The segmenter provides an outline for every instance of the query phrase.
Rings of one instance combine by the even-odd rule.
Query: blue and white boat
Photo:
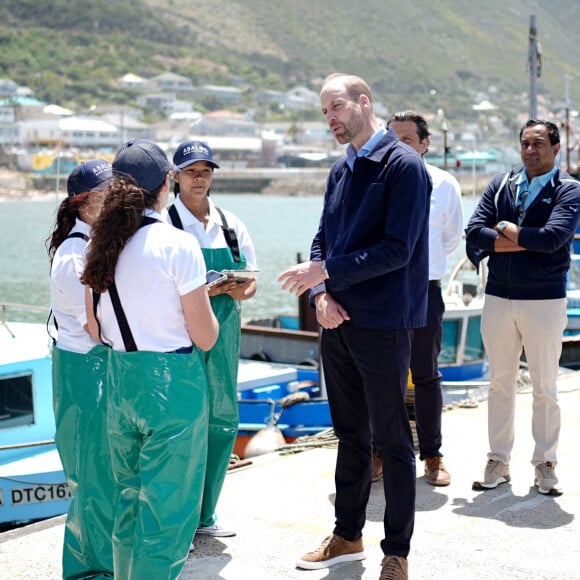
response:
[[[12,321],[25,318],[30,306],[0,303],[0,530],[67,513],[70,502],[70,493],[54,441],[55,427],[52,403],[51,351],[52,343],[44,323]],[[284,422],[280,424],[289,440],[300,435],[319,432],[331,424],[327,400],[318,396],[318,369],[296,365],[240,360],[238,382],[243,428],[249,428],[252,436],[266,426],[272,413],[272,399],[280,399],[293,392],[309,393],[313,400],[284,411]],[[307,383],[308,389],[302,390]]]
[[[70,499],[60,461],[53,441],[55,428],[52,408],[51,343],[44,324],[36,323],[5,322],[0,329],[0,525],[10,522],[22,522],[49,517],[67,512]],[[318,331],[297,330],[297,320],[282,317],[266,324],[244,324],[242,328],[241,353],[238,375],[238,402],[240,414],[239,438],[234,452],[243,457],[245,445],[258,433],[268,427],[275,427],[287,442],[302,436],[316,434],[332,426],[325,386],[318,369]],[[445,383],[459,388],[459,392],[466,393],[465,382],[480,379],[487,371],[485,355],[480,332],[482,302],[480,284],[472,272],[467,271],[468,277],[461,280],[467,269],[460,267],[452,275],[453,282],[447,285],[444,294],[446,307],[440,363]]]
[[[50,340],[43,324],[6,321],[4,307],[0,324],[0,528],[59,515],[67,511],[70,501],[70,494],[54,442],[55,423],[52,408],[51,351]]]
[[[241,354],[238,389],[240,420],[237,454],[244,456],[244,444],[267,425],[275,425],[282,433],[286,441],[291,441],[298,437],[317,433],[331,427],[331,422],[324,382],[318,372],[319,348],[319,334],[317,330],[300,330],[300,321],[305,321],[304,307],[301,302],[298,315],[250,321],[242,325]],[[481,388],[487,373],[487,362],[480,330],[483,304],[483,281],[465,260],[461,260],[453,271],[443,293],[446,308],[443,324],[442,348],[439,363],[443,379],[444,399],[448,402],[466,398],[470,393]],[[255,374],[248,382],[244,380],[244,368],[252,363],[256,365],[269,365],[281,373],[276,381],[260,381]]]
[[[444,381],[465,381],[480,378],[487,373],[487,365],[483,343],[480,332],[483,303],[483,289],[486,279],[479,277],[466,258],[459,261],[450,276],[443,292],[445,307],[443,326],[442,348],[439,360],[439,365]],[[305,315],[300,311],[297,316],[279,316],[274,318],[249,321],[242,325],[241,358],[246,359],[295,364],[306,366],[318,366],[318,348],[319,334],[317,330],[300,330]],[[305,308],[301,304],[299,309]]]
[[[571,262],[570,269],[568,273],[567,290],[567,316],[568,320],[567,327],[565,331],[565,335],[576,335],[580,334],[580,253],[575,253],[571,255]]]

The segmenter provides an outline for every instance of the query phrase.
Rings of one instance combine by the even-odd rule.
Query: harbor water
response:
[[[281,290],[277,278],[281,271],[296,263],[298,254],[308,259],[311,240],[317,229],[323,202],[322,195],[301,197],[254,194],[212,194],[212,198],[217,205],[233,212],[247,225],[255,246],[259,270],[258,290],[254,298],[243,303],[243,319],[261,318],[279,315],[293,315],[297,313],[297,300],[295,296]],[[62,196],[57,200],[56,195],[46,194],[45,198],[26,200],[0,200],[0,301],[38,306],[49,308],[49,265],[45,244],[54,222],[57,208]],[[473,196],[464,196],[464,213],[467,220],[475,204]],[[46,314],[30,313],[27,320],[40,322],[46,319]],[[454,264],[455,258],[465,253],[462,243],[454,258],[450,262],[450,267]]]
[[[298,252],[306,259],[309,254],[310,243],[317,227],[322,205],[322,196],[296,197],[266,196],[257,194],[215,194],[211,197],[217,205],[231,211],[245,223],[249,230],[255,246],[259,270],[258,290],[254,298],[243,305],[243,318],[255,318],[280,314],[294,314],[298,311],[296,298],[280,290],[280,286],[276,279],[281,271],[296,263]],[[47,195],[46,199],[0,201],[0,301],[49,307],[49,265],[45,244],[54,222],[58,205],[55,195]],[[30,314],[32,321],[42,321],[43,315]]]

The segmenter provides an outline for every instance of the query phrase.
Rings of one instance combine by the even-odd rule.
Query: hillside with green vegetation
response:
[[[248,87],[246,106],[252,106],[252,95],[263,89],[286,90],[300,84],[318,90],[320,80],[334,70],[359,74],[369,81],[378,99],[391,109],[404,107],[443,108],[449,117],[467,116],[477,94],[485,93],[509,114],[526,111],[529,80],[527,57],[530,14],[536,15],[544,68],[537,87],[554,108],[565,99],[565,75],[569,75],[571,103],[580,103],[580,13],[577,0],[445,0],[367,0],[363,3],[344,0],[294,0],[288,3],[277,0],[115,0],[3,0],[0,9],[0,75],[31,88],[39,99],[78,109],[97,103],[131,103],[136,93],[118,87],[116,80],[129,71],[147,78],[169,71],[190,77],[197,86],[209,83]]]

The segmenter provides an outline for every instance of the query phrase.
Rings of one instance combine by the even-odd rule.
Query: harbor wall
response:
[[[267,195],[288,195],[292,196],[319,195],[324,194],[329,168],[257,168],[235,169],[220,168],[216,173],[211,190],[218,193],[261,193]],[[67,175],[38,175],[11,170],[0,170],[0,197],[8,198],[31,197],[65,192]],[[475,175],[461,171],[454,171],[453,174],[458,180],[464,195],[480,194],[493,176],[488,173],[479,173]]]

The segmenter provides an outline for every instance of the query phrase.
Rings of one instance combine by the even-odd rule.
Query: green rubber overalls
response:
[[[209,413],[208,456],[200,521],[200,527],[212,526],[216,521],[215,510],[224,481],[237,434],[239,422],[239,413],[237,401],[237,377],[239,361],[241,314],[240,304],[225,293],[210,298],[212,307],[220,326],[219,338],[213,348],[204,354],[209,390]],[[241,261],[235,262],[230,248],[202,248],[206,269],[245,269],[246,259],[240,255]]]
[[[52,357],[53,403],[56,426],[55,440],[67,479],[72,498],[66,521],[62,562],[64,579],[101,579],[113,577],[113,558],[111,541],[113,522],[113,512],[115,488],[107,439],[106,373],[109,348],[98,344],[89,353],[84,354],[53,348]]]
[[[172,354],[144,351],[128,352],[110,351],[108,369],[108,435],[114,476],[119,490],[113,533],[114,577],[125,580],[172,580],[177,578],[185,563],[190,545],[199,521],[207,457],[208,401],[203,355],[195,346],[192,354]]]

